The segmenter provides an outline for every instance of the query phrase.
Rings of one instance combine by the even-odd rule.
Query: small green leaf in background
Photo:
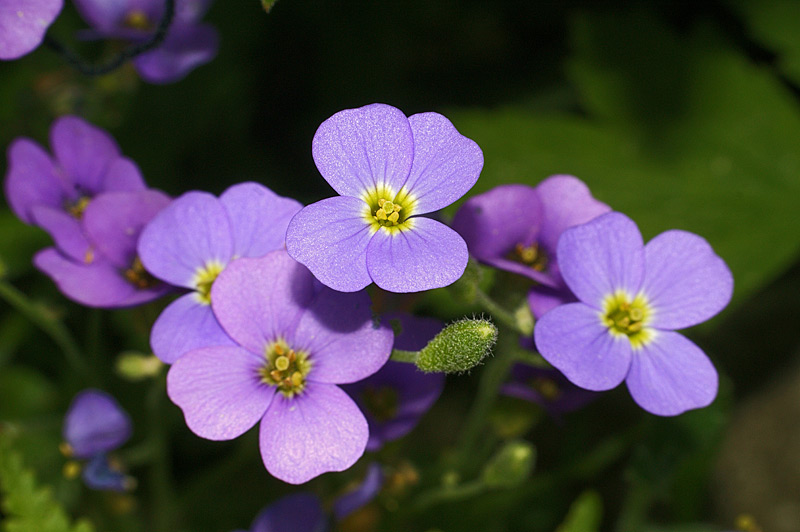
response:
[[[2,494],[2,510],[6,517],[2,524],[4,532],[93,532],[94,528],[89,522],[82,520],[72,526],[66,512],[54,498],[50,489],[38,486],[33,473],[24,467],[21,455],[13,449],[10,429],[4,425],[0,425],[0,494]]]
[[[600,528],[602,517],[602,501],[599,495],[593,491],[586,491],[579,496],[572,504],[566,517],[563,523],[558,527],[557,532],[597,532]]]

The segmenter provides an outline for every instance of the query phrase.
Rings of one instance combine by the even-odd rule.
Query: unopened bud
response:
[[[498,332],[496,327],[489,321],[484,319],[464,319],[447,326],[420,351],[416,363],[419,369],[426,372],[458,373],[467,371],[478,365],[491,350],[496,341]]]
[[[533,468],[535,459],[535,449],[531,443],[520,440],[515,440],[509,442],[494,455],[484,468],[482,478],[486,486],[492,488],[511,488],[523,483],[529,476]]]
[[[119,376],[127,380],[133,381],[137,381],[156,376],[160,373],[161,369],[164,365],[158,358],[153,355],[146,355],[142,353],[128,351],[120,354],[117,359],[116,364],[116,371]]]

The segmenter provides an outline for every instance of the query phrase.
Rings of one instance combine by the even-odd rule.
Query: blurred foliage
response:
[[[311,138],[320,122],[340,109],[381,101],[411,112],[442,111],[484,150],[486,165],[473,194],[510,181],[535,184],[550,174],[570,173],[584,179],[598,198],[636,219],[646,239],[673,227],[704,235],[731,267],[736,281],[734,307],[693,334],[723,371],[720,396],[712,407],[675,418],[655,418],[638,410],[624,390],[615,390],[561,421],[549,419],[532,405],[507,398],[493,405],[466,473],[479,471],[488,458],[518,437],[536,445],[536,472],[515,489],[485,491],[407,513],[418,493],[474,482],[451,468],[453,450],[480,380],[492,359],[469,376],[449,377],[447,391],[410,437],[394,443],[346,473],[323,476],[303,487],[324,496],[325,502],[363,472],[364,462],[377,460],[398,471],[415,471],[380,497],[381,532],[418,530],[510,532],[592,530],[702,532],[718,530],[708,499],[708,475],[730,414],[752,389],[783,368],[800,341],[794,320],[800,306],[800,218],[796,214],[800,192],[800,14],[797,2],[729,0],[701,6],[677,2],[495,2],[441,0],[415,3],[288,0],[271,4],[268,15],[257,2],[215,2],[206,18],[223,36],[219,57],[173,86],[143,85],[130,67],[97,79],[82,78],[46,49],[0,66],[0,145],[24,134],[45,145],[53,117],[72,112],[108,129],[153,185],[175,195],[197,188],[217,193],[237,181],[256,180],[307,203],[331,194],[310,158]],[[34,252],[47,244],[47,236],[0,211],[0,270],[42,313],[68,326],[100,381],[91,383],[112,392],[130,412],[137,429],[123,453],[141,486],[127,498],[109,498],[61,478],[60,422],[73,393],[90,384],[74,374],[57,346],[22,314],[0,303],[0,421],[13,420],[19,431],[12,448],[0,432],[0,458],[5,516],[48,512],[69,530],[64,511],[89,516],[99,529],[124,532],[228,530],[245,527],[265,504],[295,490],[269,477],[259,459],[255,433],[234,442],[206,442],[187,431],[179,410],[164,397],[163,376],[134,383],[114,375],[115,359],[122,352],[147,349],[149,327],[165,303],[111,312],[90,311],[68,302],[29,263]],[[73,38],[82,23],[69,2],[51,33],[88,57],[105,57],[111,48]],[[467,312],[441,290],[410,301],[449,320]],[[38,489],[22,461],[53,491]],[[167,455],[151,455],[157,444],[167,444]]]

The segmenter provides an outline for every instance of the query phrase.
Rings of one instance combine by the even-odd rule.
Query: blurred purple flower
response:
[[[559,306],[545,314],[536,324],[534,335],[536,345],[544,358],[563,373],[574,384],[590,390],[608,390],[625,381],[634,400],[644,409],[654,414],[668,416],[709,405],[716,395],[718,380],[716,370],[702,350],[675,330],[697,324],[711,318],[726,306],[732,296],[733,278],[725,263],[700,236],[674,229],[658,235],[645,246],[636,224],[623,214],[612,212],[565,231],[558,242],[558,259],[562,277],[579,301]]]
[[[329,529],[322,507],[322,503],[316,495],[303,492],[282,497],[262,510],[254,520],[248,532],[325,532]],[[237,532],[246,532],[239,529]]]
[[[426,413],[439,397],[445,384],[445,375],[441,373],[425,373],[418,370],[414,364],[388,361],[377,373],[363,380],[342,387],[355,401],[365,414],[369,425],[368,451],[377,451],[387,442],[403,437],[415,427],[422,415]],[[423,348],[444,326],[436,319],[415,317],[407,314],[398,313],[382,316],[383,321],[390,324],[396,320],[401,328],[401,333],[395,337],[394,348],[411,351],[417,351]]]
[[[84,212],[98,194],[111,191],[144,191],[146,186],[135,163],[122,156],[114,139],[106,132],[75,116],[64,116],[55,121],[50,130],[50,142],[54,155],[54,159],[35,142],[26,138],[16,139],[8,149],[9,164],[5,182],[6,197],[11,208],[22,221],[42,227],[52,236],[59,251],[78,262],[92,263],[92,250],[81,224]]]
[[[540,406],[552,417],[557,420],[564,414],[581,408],[596,398],[600,394],[575,386],[556,369],[535,367],[525,364],[517,363],[512,368],[509,381],[502,385],[500,390],[502,394],[534,403]]]
[[[212,0],[175,0],[175,14],[162,44],[157,48],[136,57],[133,62],[141,77],[151,83],[161,84],[179,81],[195,68],[212,60],[216,55],[218,48],[218,34],[214,27],[200,22],[210,5]],[[91,38],[120,39],[138,43],[146,41],[151,38],[164,14],[165,0],[116,0],[112,2],[105,0],[74,0],[80,14],[93,29],[83,34]]]
[[[211,288],[216,278],[230,261],[238,257],[260,257],[271,251],[283,248],[286,228],[290,218],[300,210],[301,206],[297,201],[279,196],[264,186],[256,183],[240,183],[229,188],[218,198],[206,192],[189,192],[176,199],[144,229],[138,248],[143,266],[156,277],[172,285],[193,291],[177,299],[164,310],[155,323],[151,332],[151,346],[155,355],[166,363],[172,363],[185,353],[195,348],[218,345],[234,345],[219,325],[211,309]]]
[[[358,381],[376,372],[387,360],[392,350],[392,331],[373,322],[368,295],[364,292],[345,294],[322,287],[306,268],[292,260],[285,251],[279,250],[257,259],[242,258],[231,263],[220,275],[212,287],[212,308],[222,327],[236,344],[196,349],[183,355],[171,366],[167,379],[168,396],[182,409],[189,428],[201,437],[213,440],[228,440],[238,437],[260,421],[260,445],[263,462],[273,476],[293,484],[303,483],[325,472],[346,470],[363,454],[368,438],[368,423],[352,399],[336,385]]]
[[[337,521],[341,521],[348,517],[352,513],[368,504],[377,496],[383,486],[385,480],[380,464],[372,462],[368,467],[367,472],[363,480],[353,489],[340,496],[334,501],[332,510]]]
[[[453,226],[466,241],[471,255],[480,261],[500,269],[525,276],[537,282],[529,295],[529,303],[534,316],[539,317],[555,306],[575,299],[561,278],[556,255],[558,238],[565,229],[588,221],[611,210],[608,206],[594,199],[586,185],[574,176],[554,175],[542,181],[535,188],[519,184],[503,185],[469,199],[461,207],[453,219]]]
[[[446,118],[436,113],[424,113],[406,117],[399,109],[383,104],[373,104],[364,107],[340,111],[321,124],[314,137],[312,148],[314,160],[321,174],[340,196],[329,198],[307,206],[291,220],[286,237],[287,248],[292,257],[307,266],[322,283],[336,290],[347,292],[360,290],[374,281],[380,288],[393,292],[416,292],[449,285],[462,275],[468,260],[466,244],[457,233],[441,223],[422,216],[447,206],[467,192],[477,180],[483,165],[483,155],[476,143],[460,134]]]
[[[95,389],[88,389],[80,392],[73,400],[64,419],[63,435],[66,445],[63,450],[68,456],[88,461],[83,471],[84,482],[92,489],[117,491],[125,491],[131,488],[133,480],[120,471],[109,459],[107,454],[124,444],[131,437],[132,427],[130,418],[113,397],[106,393]]]
[[[88,204],[82,214],[81,226],[88,245],[84,260],[78,260],[54,247],[46,248],[35,255],[34,262],[35,266],[52,278],[62,293],[74,301],[88,306],[106,308],[132,306],[153,300],[165,294],[171,288],[153,277],[144,268],[137,254],[137,242],[142,229],[155,215],[169,204],[170,198],[158,190],[143,190],[134,192],[110,192],[99,195]]]
[[[46,31],[60,12],[63,6],[63,0],[3,0],[0,4],[0,60],[16,59],[30,52],[41,44]]]

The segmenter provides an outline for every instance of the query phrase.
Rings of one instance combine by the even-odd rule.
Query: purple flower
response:
[[[30,52],[41,44],[46,31],[60,12],[63,6],[63,0],[3,0],[0,4],[0,60],[16,59]]]
[[[35,142],[26,138],[15,139],[8,151],[9,165],[5,182],[6,197],[11,208],[22,221],[42,227],[51,235],[60,251],[65,255],[77,261],[91,262],[91,248],[81,224],[84,212],[94,197],[103,192],[144,190],[146,186],[135,163],[121,156],[117,143],[108,133],[74,116],[66,116],[58,119],[50,129],[50,142],[54,155],[54,159]]]
[[[130,418],[113,397],[106,393],[95,389],[88,389],[79,393],[73,400],[65,417],[63,429],[63,437],[66,443],[61,450],[68,456],[89,461],[83,471],[83,479],[90,488],[102,490],[124,491],[131,488],[132,479],[123,474],[107,457],[107,453],[118,448],[130,438],[132,430]]]
[[[552,368],[535,367],[525,364],[517,363],[512,368],[509,382],[503,384],[500,390],[503,394],[534,403],[540,406],[551,416],[557,420],[561,420],[561,415],[578,409],[595,399],[600,394],[577,387],[568,380],[558,371]]]
[[[403,437],[415,427],[422,415],[426,413],[439,397],[444,387],[445,377],[444,373],[425,373],[418,370],[414,364],[389,361],[375,374],[365,379],[342,387],[366,414],[369,427],[369,439],[367,445],[368,451],[377,451],[387,442]],[[442,328],[442,324],[438,320],[427,318],[419,318],[400,313],[383,316],[383,322],[392,323],[395,319],[400,324],[401,332],[396,336],[394,347],[401,350],[417,351],[423,348]]]
[[[264,186],[256,183],[240,183],[229,188],[218,198],[206,192],[188,192],[180,197],[148,224],[141,236],[138,248],[143,266],[156,277],[172,285],[192,290],[173,302],[164,310],[155,323],[151,332],[151,346],[156,356],[166,363],[172,363],[187,351],[200,347],[233,344],[217,322],[211,308],[211,288],[216,278],[229,262],[238,257],[259,257],[284,246],[285,232],[289,219],[302,208],[297,201],[279,196]]]
[[[500,269],[523,275],[537,282],[537,286],[530,292],[529,301],[533,314],[538,318],[548,310],[562,303],[575,300],[564,283],[559,272],[556,252],[558,239],[562,232],[569,227],[584,223],[611,210],[608,206],[594,199],[586,185],[574,176],[556,175],[547,178],[534,188],[525,185],[515,184],[499,186],[483,194],[472,197],[463,204],[453,219],[453,226],[466,240],[471,254],[480,261]]]
[[[81,226],[88,247],[83,260],[79,260],[52,247],[40,251],[34,258],[35,266],[52,278],[62,293],[74,301],[88,306],[106,308],[133,306],[155,299],[165,294],[171,288],[154,278],[144,268],[137,254],[137,242],[143,227],[160,211],[169,204],[170,198],[158,190],[142,190],[134,192],[109,192],[100,195],[90,202],[82,213]]]
[[[347,518],[352,513],[370,503],[378,494],[382,488],[385,480],[380,464],[372,462],[368,467],[367,472],[362,482],[353,489],[340,496],[334,501],[332,510],[337,520],[341,521]]]
[[[321,282],[336,290],[348,292],[360,290],[374,281],[381,289],[394,292],[416,292],[449,285],[462,275],[468,260],[467,248],[461,237],[448,227],[423,215],[445,207],[465,194],[477,180],[483,165],[483,155],[476,143],[460,134],[446,118],[436,113],[423,113],[407,117],[396,108],[381,103],[338,112],[321,125],[314,136],[312,148],[314,160],[321,174],[340,196],[326,199],[305,207],[290,223],[286,237],[287,248],[291,256],[308,267]]]
[[[269,505],[258,514],[251,526],[250,532],[325,532],[329,529],[322,507],[322,503],[316,495],[304,492],[286,496]]]
[[[211,297],[213,311],[225,331],[236,344],[197,349],[184,354],[171,366],[167,379],[168,396],[183,410],[188,427],[201,437],[213,440],[228,440],[238,437],[260,421],[260,445],[263,462],[273,476],[293,484],[305,482],[325,472],[345,470],[363,454],[368,438],[368,423],[352,399],[336,385],[358,381],[376,372],[388,359],[392,346],[392,330],[373,323],[368,295],[364,292],[345,294],[321,287],[306,268],[292,260],[285,251],[279,250],[257,259],[242,258],[231,263],[220,275],[213,286]]]
[[[180,80],[195,68],[212,60],[216,55],[218,47],[218,35],[213,26],[199,22],[211,4],[211,0],[175,0],[175,14],[164,41],[160,46],[135,58],[134,65],[143,79],[151,83],[170,83]],[[94,30],[86,33],[90,38],[114,38],[139,43],[151,38],[163,16],[165,0],[74,0],[80,14]]]
[[[534,332],[535,343],[542,355],[576,385],[591,390],[609,390],[625,380],[631,395],[642,408],[657,415],[674,415],[710,404],[716,395],[718,379],[715,369],[703,351],[675,330],[697,324],[711,318],[726,306],[732,296],[733,278],[724,262],[700,236],[674,229],[658,235],[645,246],[636,224],[623,214],[612,212],[565,231],[558,242],[559,265],[564,281],[580,301],[559,306],[548,312],[537,322]]]

